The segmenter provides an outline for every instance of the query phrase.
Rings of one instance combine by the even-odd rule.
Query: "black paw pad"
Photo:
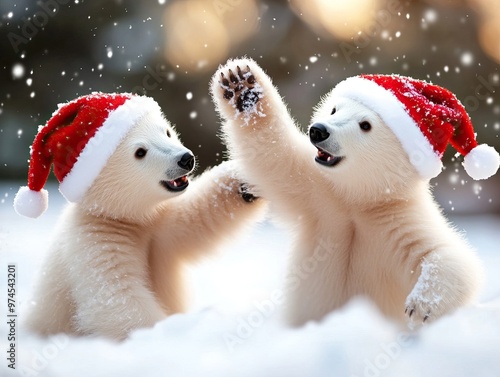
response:
[[[259,100],[259,95],[251,90],[248,90],[243,92],[238,96],[236,104],[237,109],[241,112],[243,112],[255,106],[255,105]]]

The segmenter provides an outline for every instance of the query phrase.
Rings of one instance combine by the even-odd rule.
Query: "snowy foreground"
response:
[[[50,195],[49,211],[37,221],[16,216],[12,208],[12,200],[18,185],[0,185],[0,193],[4,199],[0,204],[0,347],[0,376],[159,376],[250,376],[254,377],[375,376],[500,376],[500,218],[484,216],[453,218],[454,223],[466,232],[471,244],[477,248],[484,263],[487,276],[479,305],[459,311],[414,333],[396,327],[381,317],[373,306],[363,300],[355,300],[343,309],[331,314],[320,323],[311,323],[299,329],[288,329],[281,324],[280,313],[282,306],[280,295],[289,240],[286,233],[267,222],[259,225],[249,234],[226,246],[219,256],[189,270],[193,290],[192,308],[188,314],[174,315],[159,323],[154,328],[135,331],[129,339],[120,344],[94,338],[75,339],[60,335],[47,339],[40,339],[17,328],[16,371],[7,368],[6,285],[8,264],[16,263],[18,319],[22,319],[23,306],[29,299],[36,275],[46,251],[51,232],[64,203],[54,186],[49,187]]]

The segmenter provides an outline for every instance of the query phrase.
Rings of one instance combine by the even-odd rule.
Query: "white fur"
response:
[[[167,191],[159,182],[176,178],[186,173],[176,163],[187,150],[180,142],[169,124],[157,110],[144,116],[119,145],[80,203],[69,205],[63,214],[34,296],[35,305],[30,309],[26,322],[28,328],[43,335],[65,332],[80,335],[99,335],[122,340],[132,329],[149,326],[170,314],[185,310],[183,284],[183,265],[213,251],[225,239],[232,236],[246,224],[257,217],[263,208],[263,200],[247,203],[242,199],[239,190],[240,183],[230,163],[224,163],[210,170],[191,183],[186,192],[181,195]],[[148,152],[143,159],[136,159],[134,155],[137,148],[145,148]],[[172,135],[171,139],[166,135],[167,127]]]
[[[287,280],[287,312],[289,323],[296,325],[321,318],[327,313],[343,305],[355,295],[369,296],[387,316],[401,320],[411,313],[411,320],[420,323],[427,316],[433,320],[473,300],[479,288],[482,275],[481,263],[460,234],[449,224],[432,198],[428,183],[422,179],[395,135],[375,112],[353,100],[330,95],[324,98],[316,109],[311,123],[323,122],[331,136],[321,144],[321,148],[336,156],[345,156],[344,160],[334,167],[321,166],[315,161],[316,149],[294,123],[281,97],[269,78],[255,62],[249,59],[231,60],[215,74],[211,84],[211,91],[218,110],[225,121],[223,129],[231,155],[241,165],[244,176],[276,209],[283,220],[288,222],[295,235]],[[257,103],[264,116],[254,116],[249,120],[244,119],[250,113],[234,117],[235,108],[224,97],[219,82],[221,72],[236,71],[237,66],[250,68],[262,90],[262,99]],[[372,130],[364,133],[358,125],[362,120],[372,123]],[[335,106],[336,114],[330,115]]]

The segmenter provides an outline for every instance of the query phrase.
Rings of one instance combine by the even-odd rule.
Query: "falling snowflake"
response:
[[[436,11],[432,9],[430,9],[426,11],[424,15],[424,20],[428,23],[434,23],[437,21],[438,15]]]
[[[459,175],[455,173],[453,173],[449,175],[449,182],[452,184],[457,184],[459,180]]]
[[[474,59],[472,53],[468,52],[464,52],[461,57],[460,59],[462,64],[465,66],[470,66],[473,62]]]
[[[12,70],[12,75],[14,79],[19,79],[23,77],[25,72],[25,70],[24,66],[20,63],[17,63],[13,65]]]

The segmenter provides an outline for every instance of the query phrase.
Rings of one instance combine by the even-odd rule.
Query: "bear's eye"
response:
[[[135,156],[137,159],[141,159],[145,157],[147,153],[147,150],[143,148],[138,148],[135,153]]]
[[[334,115],[336,113],[336,109],[335,106],[332,110],[331,115]]]
[[[371,125],[369,122],[365,121],[364,121],[359,124],[361,129],[362,130],[366,132],[370,131],[372,126]]]
[[[169,137],[170,139],[171,135],[170,131],[168,128],[166,132],[167,137]]]

